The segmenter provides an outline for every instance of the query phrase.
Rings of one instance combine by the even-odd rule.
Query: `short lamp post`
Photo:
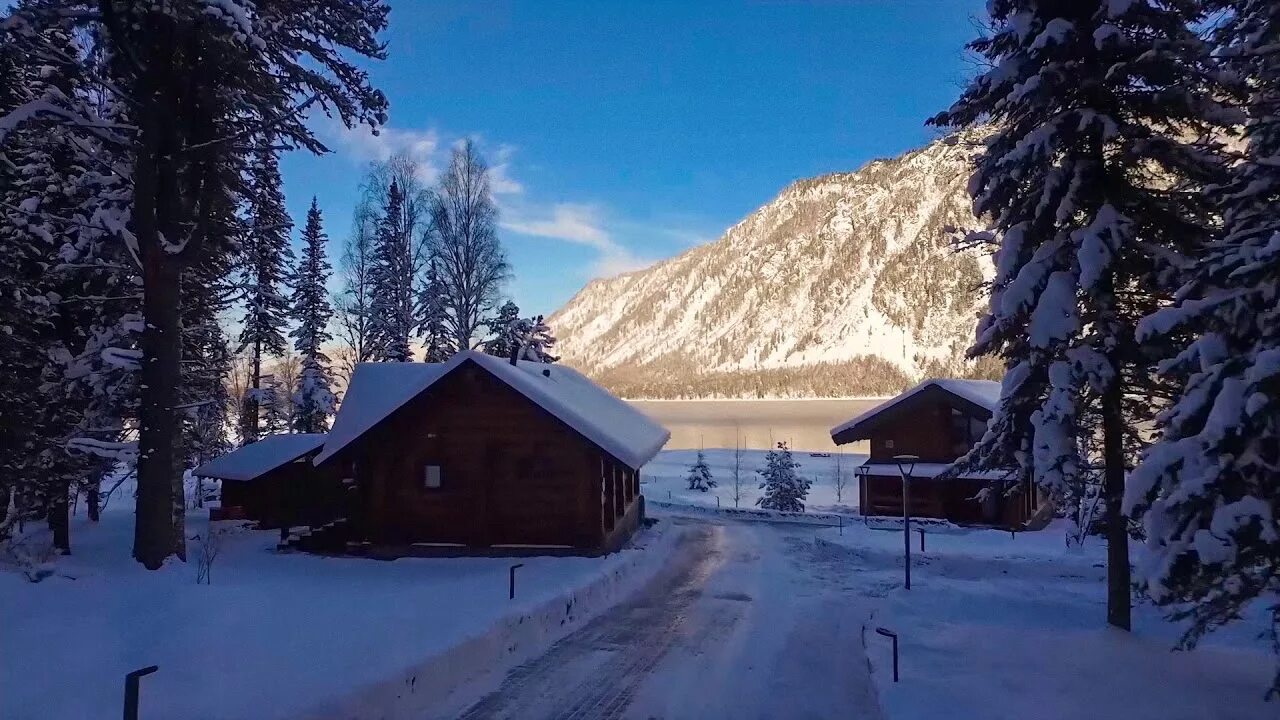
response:
[[[904,527],[904,554],[905,588],[910,591],[911,585],[911,573],[910,528],[909,491],[911,475],[915,465],[919,459],[916,455],[898,455],[893,458],[897,464],[902,478],[902,500]]]

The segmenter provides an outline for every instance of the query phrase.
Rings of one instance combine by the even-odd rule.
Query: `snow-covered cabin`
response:
[[[912,516],[939,518],[962,523],[1023,527],[1041,506],[1041,499],[1029,483],[1023,483],[1011,493],[1005,493],[1008,471],[963,472],[947,479],[936,479],[981,439],[1000,399],[1000,383],[986,380],[930,379],[832,429],[831,435],[837,446],[865,440],[870,442],[869,459],[857,469],[860,479],[860,506],[862,515],[902,515],[902,478],[894,456],[915,454],[919,459],[912,468],[909,495]],[[979,493],[986,487],[999,491]]]
[[[357,366],[332,428],[313,464],[333,472],[354,491],[343,528],[348,543],[403,553],[502,552],[560,551],[591,553],[612,551],[623,544],[643,518],[640,470],[667,443],[668,430],[572,369],[561,365],[512,361],[467,350],[444,363],[365,363]]]
[[[211,509],[211,519],[245,519],[257,521],[261,527],[278,527],[321,521],[337,512],[343,493],[333,477],[316,469],[311,462],[324,445],[325,434],[282,434],[268,436],[201,465],[191,471],[198,477],[221,480],[221,506]]]

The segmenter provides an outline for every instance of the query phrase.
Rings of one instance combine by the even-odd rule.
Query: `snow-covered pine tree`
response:
[[[484,342],[482,348],[486,354],[507,358],[518,348],[522,333],[520,311],[519,307],[511,300],[507,300],[497,311],[495,315],[484,321],[491,335]]]
[[[14,43],[20,52],[43,58],[54,56],[38,29],[61,23],[77,38],[83,38],[92,56],[109,59],[94,67],[96,84],[129,108],[129,123],[117,123],[70,97],[51,97],[17,106],[0,120],[0,140],[17,125],[60,125],[86,143],[104,143],[121,152],[121,161],[111,163],[87,154],[96,171],[128,174],[126,212],[88,216],[92,224],[128,233],[131,256],[142,267],[143,313],[138,413],[138,486],[134,555],[147,568],[157,569],[168,555],[183,552],[173,517],[174,487],[179,484],[177,440],[181,377],[181,271],[199,243],[198,220],[206,211],[206,198],[218,196],[219,174],[209,172],[222,156],[241,154],[268,129],[285,145],[325,152],[307,125],[306,107],[318,103],[349,125],[385,123],[386,98],[368,85],[368,75],[347,59],[349,53],[382,59],[386,52],[376,35],[385,28],[388,9],[381,1],[350,3],[343,0],[285,0],[269,3],[223,0],[214,7],[201,3],[99,3],[86,0],[43,0],[18,10],[19,18],[5,23],[3,43]]]
[[[261,379],[261,387],[250,391],[260,416],[259,437],[284,433],[288,432],[291,422],[292,404],[289,392],[283,381],[274,374],[264,374]]]
[[[793,512],[803,512],[805,499],[811,486],[811,481],[800,476],[797,471],[799,464],[793,457],[786,442],[778,442],[776,447],[770,450],[766,456],[766,465],[756,470],[762,480],[759,488],[765,492],[757,499],[756,504],[764,509]]]
[[[328,418],[335,411],[336,403],[329,372],[329,359],[322,346],[333,338],[328,330],[328,324],[333,314],[326,288],[330,273],[325,247],[327,241],[317,200],[313,197],[302,235],[302,254],[293,276],[293,318],[297,325],[290,335],[295,339],[294,348],[300,355],[301,369],[291,397],[294,407],[293,430],[305,433],[325,432],[328,427]]]
[[[6,446],[6,482],[17,494],[19,514],[28,518],[43,514],[52,531],[54,546],[70,553],[69,499],[91,477],[102,472],[102,463],[93,457],[67,451],[82,426],[88,399],[84,386],[68,381],[67,370],[74,356],[86,343],[89,322],[105,301],[125,306],[136,296],[127,292],[118,298],[102,295],[103,275],[93,266],[70,267],[76,242],[89,240],[98,232],[85,221],[89,210],[99,206],[94,172],[86,168],[87,156],[95,147],[76,145],[67,129],[26,124],[6,134],[3,144],[5,178],[0,195],[0,283],[5,293],[5,311],[16,314],[4,319],[5,351],[5,380],[0,382],[0,394],[14,413],[0,422],[0,443]],[[43,54],[21,53],[11,57],[14,87],[5,104],[22,97],[38,103],[53,98],[73,98],[82,103],[86,95],[81,53],[65,23],[50,23],[37,29]],[[23,1],[15,12],[29,11],[37,4]],[[0,491],[0,498],[7,502],[10,493]]]
[[[695,462],[691,466],[687,477],[688,489],[706,492],[711,488],[716,486],[717,482],[713,478],[711,471],[706,461],[704,451],[698,450]]]
[[[1037,0],[991,0],[989,31],[969,46],[989,64],[949,110],[932,119],[932,124],[990,132],[970,183],[976,216],[994,219],[988,230],[970,237],[996,248],[996,272],[989,309],[970,355],[999,355],[1006,365],[1000,405],[985,436],[960,466],[1013,467],[1059,498],[1095,466],[1102,468],[1108,548],[1108,623],[1126,629],[1130,626],[1128,528],[1121,506],[1125,475],[1135,459],[1139,423],[1147,418],[1153,403],[1148,353],[1133,341],[1137,321],[1159,304],[1182,254],[1204,238],[1213,216],[1198,189],[1220,175],[1223,165],[1213,148],[1196,142],[1229,118],[1216,101],[1215,70],[1191,25],[1201,20],[1200,3],[1112,0],[1048,3]],[[1085,454],[1085,439],[1100,438],[1098,456]]]
[[[496,304],[510,269],[497,236],[497,209],[491,195],[488,169],[472,141],[468,140],[453,150],[450,164],[441,177],[432,203],[430,250],[440,263],[440,276],[446,291],[445,304],[448,326],[454,338],[453,346],[459,350],[470,349],[486,316]]]
[[[560,358],[552,354],[556,340],[542,314],[522,322],[521,358],[532,362],[547,363],[556,363]]]
[[[39,134],[36,128],[21,128],[6,135],[0,149],[0,333],[5,338],[0,344],[0,402],[6,410],[0,417],[0,502],[6,510],[0,512],[0,541],[8,536],[12,528],[35,517],[41,509],[44,484],[33,470],[37,457],[31,450],[40,440],[37,434],[42,403],[39,397],[45,340],[51,330],[48,303],[38,289],[40,261],[46,256],[46,242],[53,240],[46,221],[35,215],[31,196],[42,194],[36,183],[48,181],[27,170],[26,156],[36,151]],[[34,67],[16,44],[0,42],[0,114],[6,114],[34,99],[41,90]]]
[[[389,187],[374,239],[373,267],[371,273],[371,311],[370,330],[373,360],[391,362],[408,362],[413,360],[409,339],[414,328],[413,277],[410,241],[402,224],[404,199],[397,182],[393,181]]]
[[[1182,644],[1191,648],[1206,633],[1238,619],[1248,603],[1269,602],[1272,641],[1280,654],[1280,455],[1280,163],[1280,6],[1269,0],[1223,0],[1216,4],[1227,13],[1218,33],[1218,56],[1241,84],[1248,116],[1245,126],[1245,157],[1233,167],[1234,178],[1208,192],[1221,210],[1225,226],[1221,238],[1205,247],[1175,306],[1155,313],[1139,325],[1139,339],[1170,341],[1178,351],[1160,369],[1181,382],[1181,391],[1158,419],[1159,437],[1130,477],[1125,510],[1145,518],[1146,548],[1136,567],[1138,584],[1157,604],[1174,609],[1174,618],[1191,621]],[[1280,695],[1280,670],[1270,692]]]
[[[252,388],[262,391],[262,364],[265,356],[279,356],[285,352],[287,344],[285,330],[290,308],[286,288],[293,257],[290,242],[291,221],[286,210],[276,150],[270,149],[272,141],[270,137],[259,140],[265,146],[256,151],[247,169],[247,204],[245,214],[246,231],[238,260],[243,294],[244,312],[239,339],[239,351],[249,350],[253,364]],[[251,442],[260,435],[262,392],[249,394],[249,404],[242,420],[248,423],[241,434]]]

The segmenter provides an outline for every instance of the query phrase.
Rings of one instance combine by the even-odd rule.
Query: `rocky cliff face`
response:
[[[872,161],[856,172],[834,174],[797,182],[714,241],[640,271],[590,283],[550,319],[565,360],[631,397],[846,395],[891,392],[923,374],[962,373],[961,355],[971,340],[977,315],[986,301],[980,284],[990,275],[990,258],[975,251],[955,252],[947,228],[974,226],[966,185],[977,146],[972,138],[950,137],[892,159]]]

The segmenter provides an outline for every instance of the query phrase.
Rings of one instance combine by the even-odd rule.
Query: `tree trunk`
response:
[[[1127,631],[1131,629],[1131,598],[1127,519],[1122,510],[1126,469],[1124,459],[1124,422],[1122,404],[1123,395],[1118,363],[1113,361],[1117,376],[1104,391],[1101,400],[1103,440],[1105,517],[1107,544],[1107,619],[1109,624]]]
[[[92,522],[100,522],[100,478],[91,482],[86,489],[86,506],[88,519]]]
[[[253,354],[251,388],[249,395],[244,401],[242,415],[242,430],[243,442],[246,445],[254,442],[259,438],[260,420],[260,405],[257,398],[260,389],[261,371],[261,344],[255,340],[253,347]]]
[[[47,520],[53,536],[53,545],[64,555],[71,554],[70,540],[69,501],[68,503],[69,486],[65,483],[55,483],[54,491],[49,500],[47,511]]]
[[[157,569],[174,549],[173,487],[176,464],[175,454],[177,419],[174,407],[177,403],[180,368],[180,327],[178,315],[178,269],[173,259],[163,257],[164,251],[157,242],[148,257],[144,257],[144,315],[146,322],[142,337],[144,360],[140,374],[141,387],[137,506],[134,554],[147,569]]]
[[[173,165],[178,148],[175,121],[179,114],[173,88],[173,27],[168,23],[157,23],[157,52],[144,74],[140,96],[147,99],[141,110],[139,149],[135,164],[134,221],[143,267],[143,329],[141,341],[143,360],[140,372],[139,439],[134,557],[148,569],[158,569],[184,540],[175,536],[174,491],[178,421],[179,384],[181,379],[180,259],[166,247],[166,240],[173,243],[184,236],[177,217],[178,181]]]

